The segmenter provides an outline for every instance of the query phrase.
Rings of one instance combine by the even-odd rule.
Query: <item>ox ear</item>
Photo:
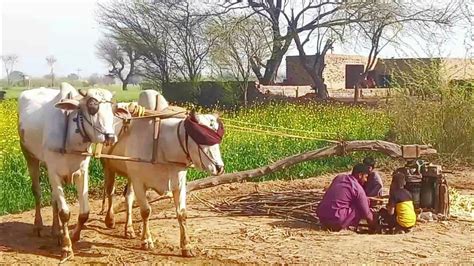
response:
[[[125,108],[121,107],[117,107],[114,112],[115,116],[116,116],[122,119],[127,119],[131,118],[131,115],[129,111]]]
[[[73,110],[75,110],[79,108],[79,101],[75,99],[64,99],[59,102],[55,104],[55,107],[60,109],[68,111]]]
[[[87,91],[86,90],[81,88],[82,89],[78,89],[80,90],[78,91],[80,95],[82,95],[84,98],[87,94]]]

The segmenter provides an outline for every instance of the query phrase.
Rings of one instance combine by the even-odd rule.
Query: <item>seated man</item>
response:
[[[367,181],[363,186],[364,189],[366,193],[367,197],[378,197],[382,196],[382,192],[383,184],[382,180],[378,172],[374,171],[375,166],[376,162],[372,157],[367,157],[363,160],[363,164],[367,166],[369,169],[369,173]]]
[[[414,206],[411,194],[408,190],[407,191],[404,187],[406,183],[405,176],[401,173],[395,173],[392,178],[390,189],[389,201],[387,205],[387,209],[381,209],[379,213],[384,222],[392,233],[395,229],[395,233],[409,232],[412,227],[416,224],[416,214],[414,210]]]
[[[360,219],[366,219],[370,228],[374,228],[376,223],[374,220],[373,215],[369,208],[369,201],[362,186],[367,180],[367,177],[369,173],[368,167],[363,164],[356,164],[353,168],[351,175],[345,174],[338,175],[332,182],[330,186],[325,193],[317,209],[316,213],[323,227],[335,231],[348,228],[350,226],[358,226]]]

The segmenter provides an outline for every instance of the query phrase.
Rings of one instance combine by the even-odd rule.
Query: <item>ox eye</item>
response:
[[[95,115],[99,110],[99,103],[96,99],[92,98],[90,98],[87,102],[87,108],[90,115]]]

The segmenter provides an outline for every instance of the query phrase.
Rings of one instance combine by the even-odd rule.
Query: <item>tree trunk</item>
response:
[[[276,58],[272,58],[268,60],[265,67],[265,71],[264,75],[260,81],[259,79],[260,84],[265,85],[271,85],[275,83],[275,80],[277,75],[278,69],[284,54],[279,54],[274,56],[276,56]]]
[[[242,86],[243,86],[242,90],[243,88],[244,100],[244,107],[247,107],[248,103],[248,80],[247,82],[246,80]]]
[[[328,50],[332,48],[334,41],[330,39],[326,40],[326,42],[322,50],[318,50],[315,54],[315,61],[310,64],[307,60],[307,56],[304,49],[304,45],[301,41],[298,34],[294,34],[293,38],[299,52],[299,56],[300,62],[303,68],[312,81],[311,87],[314,89],[319,99],[327,99],[329,96],[327,89],[327,87],[324,82],[323,74],[325,66],[325,56]]]
[[[239,182],[252,180],[254,178],[273,173],[290,167],[298,163],[331,156],[344,156],[351,152],[363,151],[378,152],[383,153],[393,158],[403,158],[402,148],[403,146],[390,142],[375,140],[363,140],[361,141],[353,141],[341,142],[335,145],[291,156],[275,162],[269,165],[254,169],[233,173],[224,174],[220,176],[213,176],[187,183],[187,191],[189,192],[229,183]],[[426,145],[417,145],[421,156],[436,154],[438,152]],[[153,202],[171,197],[171,195],[166,195],[164,196],[160,196],[151,200],[150,203]]]
[[[128,90],[127,85],[128,87],[128,81],[126,80],[122,82],[122,89],[123,91],[127,91]]]
[[[276,78],[278,73],[278,70],[285,54],[287,52],[292,40],[291,36],[287,36],[286,39],[274,41],[273,46],[272,54],[270,59],[266,62],[264,75],[262,79],[259,79],[260,84],[265,85],[269,85],[274,84]]]

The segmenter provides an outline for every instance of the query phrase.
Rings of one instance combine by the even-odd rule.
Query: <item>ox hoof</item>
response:
[[[145,240],[142,244],[142,249],[146,250],[150,250],[154,248],[154,245],[152,240]]]
[[[35,225],[33,229],[33,234],[37,236],[37,237],[41,237],[42,226],[37,226]]]
[[[115,228],[115,221],[114,216],[110,216],[108,213],[105,219],[105,224],[107,228],[111,229]]]
[[[63,250],[61,254],[61,258],[59,264],[61,264],[69,260],[74,258],[74,254],[72,250]]]
[[[183,249],[182,252],[182,256],[185,257],[193,257],[195,256],[191,249]]]
[[[133,228],[129,228],[131,229],[126,229],[125,232],[125,238],[130,239],[134,239],[136,236],[134,231]]]

